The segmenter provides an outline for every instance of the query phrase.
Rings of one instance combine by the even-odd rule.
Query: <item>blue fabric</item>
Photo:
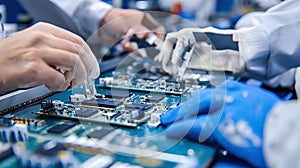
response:
[[[169,111],[161,117],[161,121],[162,125],[167,127],[166,132],[169,137],[176,138],[181,138],[186,137],[193,140],[201,142],[205,141],[208,142],[213,143],[217,142],[235,156],[245,160],[254,166],[265,167],[266,165],[264,160],[262,147],[263,141],[263,129],[265,120],[268,113],[272,107],[279,99],[276,95],[260,88],[247,85],[234,81],[227,81],[218,88],[212,89],[199,90],[192,94],[191,98],[176,108]]]

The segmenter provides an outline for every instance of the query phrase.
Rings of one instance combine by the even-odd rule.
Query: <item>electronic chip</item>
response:
[[[80,110],[76,111],[76,116],[77,116],[81,117],[86,118],[90,117],[94,115],[99,111],[95,109],[82,109],[84,110]]]
[[[48,133],[59,134],[60,134],[69,129],[75,126],[77,124],[73,122],[68,122],[66,123],[60,123],[51,128],[47,130]]]
[[[55,143],[51,141],[49,142],[36,150],[35,153],[38,154],[46,156],[57,156],[60,151],[66,151],[67,149],[63,144],[59,143]]]
[[[126,98],[131,96],[132,95],[128,92],[120,91],[121,92],[116,92],[105,94],[105,98],[112,98],[121,99]]]
[[[122,102],[120,101],[114,100],[98,99],[90,99],[92,100],[87,100],[82,102],[81,105],[94,106],[99,107],[114,108],[118,107],[118,106],[122,105]]]
[[[132,109],[138,109],[144,111],[149,109],[153,107],[153,105],[149,104],[141,104],[137,103],[134,103],[130,104],[125,104],[125,108]]]
[[[163,95],[151,95],[147,97],[146,100],[146,101],[150,102],[157,103],[164,99],[166,97]]]
[[[90,138],[102,139],[103,137],[112,131],[113,131],[113,128],[111,127],[103,127],[103,128],[95,130],[88,134],[87,136]]]

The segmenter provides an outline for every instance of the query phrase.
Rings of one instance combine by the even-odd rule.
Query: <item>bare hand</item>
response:
[[[126,34],[126,38],[135,34],[138,38],[142,39],[147,37],[149,33],[154,32],[159,38],[163,39],[165,32],[165,28],[156,21],[150,14],[135,10],[128,10],[113,8],[107,13],[102,22],[102,26],[99,27],[99,35],[101,40],[110,44],[114,44],[123,39]],[[137,49],[130,44],[128,40],[123,40],[121,43],[125,50],[132,51]],[[132,31],[129,34],[128,31],[130,30]]]
[[[4,93],[11,90],[36,86],[44,83],[49,89],[57,91],[65,90],[69,85],[71,83],[73,87],[82,84],[84,80],[88,77],[96,78],[100,72],[99,66],[95,57],[85,42],[78,36],[61,28],[45,23],[38,23],[33,26],[12,36],[0,41],[0,68],[1,72],[0,79],[0,93]]]

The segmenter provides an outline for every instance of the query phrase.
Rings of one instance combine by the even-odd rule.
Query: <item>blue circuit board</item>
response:
[[[56,93],[32,104],[27,105],[21,109],[12,111],[0,119],[1,142],[0,161],[0,167],[206,167],[210,165],[217,151],[214,147],[183,139],[178,140],[168,138],[164,132],[165,128],[160,125],[159,117],[189,98],[191,92],[196,89],[204,89],[210,86],[209,81],[199,81],[199,76],[195,76],[180,82],[175,80],[160,69],[156,67],[147,70],[135,71],[139,65],[134,65],[130,67],[122,67],[117,70],[103,74],[96,82],[96,94],[90,100],[85,97],[84,89],[69,89],[63,92]]]

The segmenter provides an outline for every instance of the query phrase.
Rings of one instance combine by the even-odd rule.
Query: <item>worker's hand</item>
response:
[[[19,88],[25,88],[43,84],[51,90],[60,91],[66,89],[69,85],[71,83],[73,87],[82,84],[85,78],[95,78],[99,76],[100,71],[99,66],[95,57],[86,43],[78,36],[72,33],[52,25],[45,23],[38,23],[33,26],[12,36],[5,39],[0,42],[0,68],[1,72],[0,79],[0,93],[2,93]]]
[[[102,41],[112,44],[115,44],[122,39],[125,38],[121,43],[125,50],[132,51],[137,50],[136,46],[131,45],[128,39],[135,34],[138,38],[143,39],[147,37],[149,33],[154,32],[159,38],[163,39],[164,37],[165,31],[164,27],[157,22],[150,14],[135,10],[127,10],[123,9],[113,8],[106,14],[101,23],[99,32],[99,36]]]
[[[173,138],[181,138],[186,137],[201,142],[205,141],[213,143],[217,142],[230,152],[232,154],[247,161],[255,166],[262,167],[266,167],[263,154],[263,136],[264,124],[268,113],[276,102],[280,99],[273,94],[269,92],[259,88],[239,83],[235,81],[226,81],[223,85],[215,89],[208,89],[200,90],[192,94],[191,98],[176,108],[171,110],[165,114],[161,116],[161,124],[168,127],[166,130],[167,135]]]
[[[155,59],[157,61],[162,63],[162,67],[169,73],[174,75],[178,73],[180,66],[184,60],[183,56],[187,49],[195,45],[195,49],[188,65],[188,68],[207,70],[240,72],[242,68],[242,64],[240,62],[239,52],[235,50],[229,49],[216,50],[213,45],[210,40],[205,33],[225,35],[233,35],[234,30],[220,30],[210,27],[202,29],[198,28],[187,28],[183,29],[178,32],[168,33],[160,53]]]

